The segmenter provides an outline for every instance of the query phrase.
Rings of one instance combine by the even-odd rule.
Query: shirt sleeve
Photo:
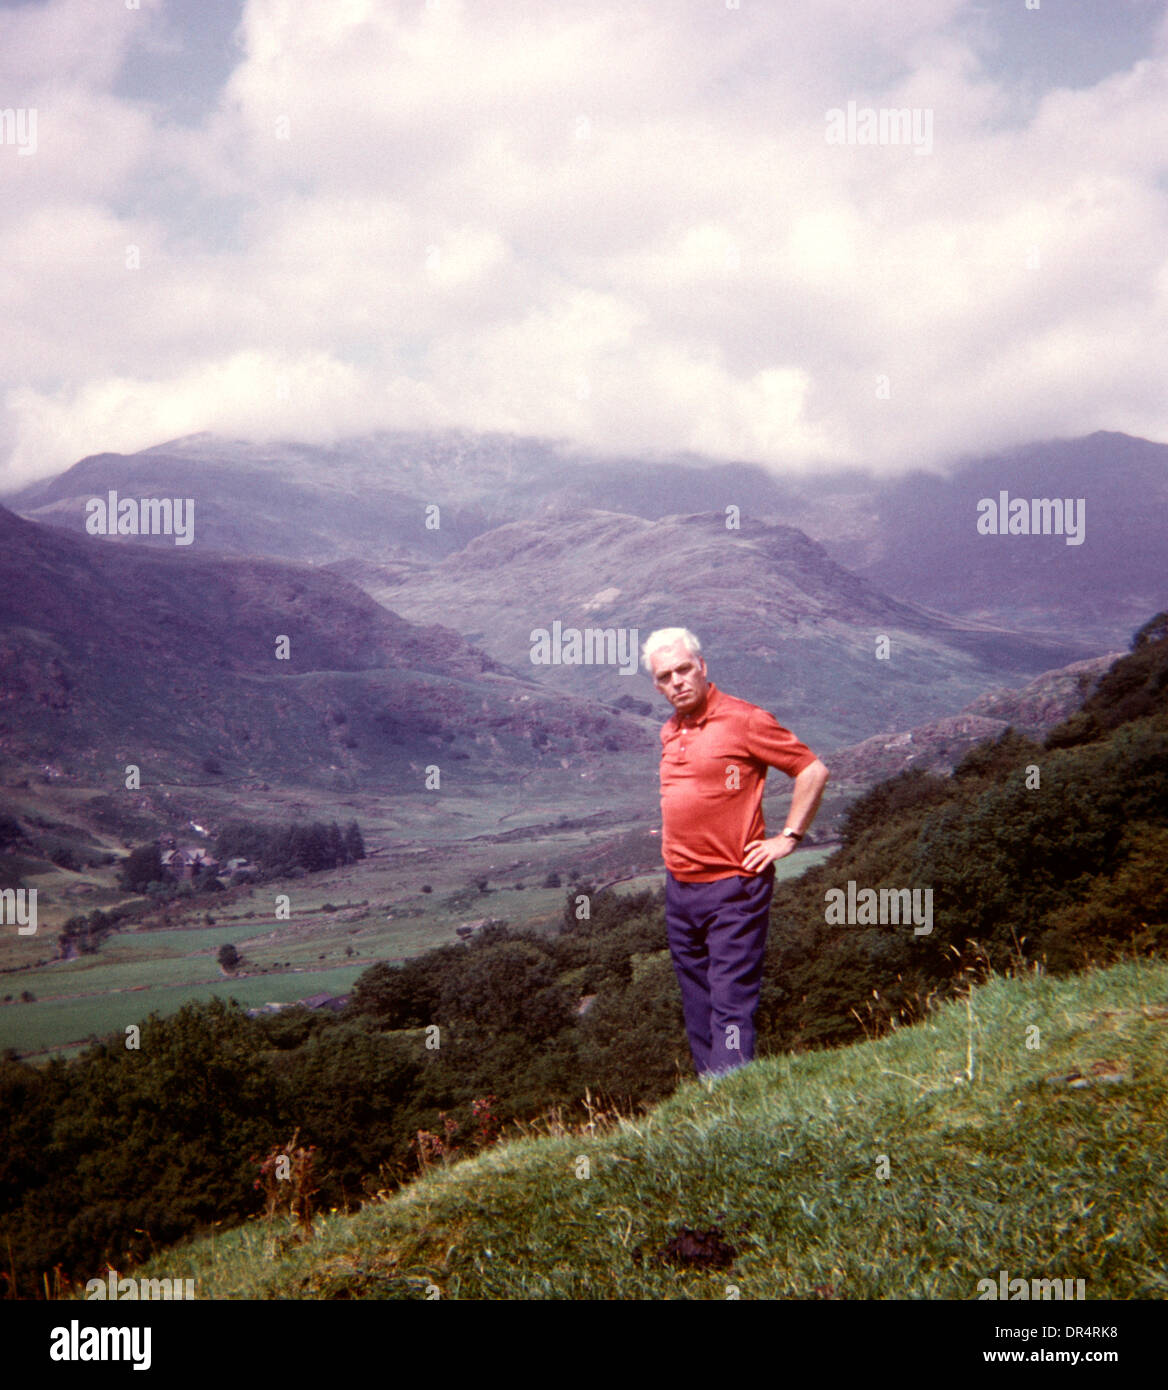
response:
[[[816,760],[816,755],[787,729],[780,725],[770,713],[762,709],[755,709],[751,715],[748,727],[749,750],[751,755],[793,777]]]

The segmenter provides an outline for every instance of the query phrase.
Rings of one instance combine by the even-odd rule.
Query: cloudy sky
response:
[[[534,0],[0,0],[0,489],[62,470],[89,452],[133,450],[196,431],[321,442],[378,428],[432,426],[541,435],[632,454],[680,450],[796,468],[865,464],[887,472],[1029,440],[1114,428],[1168,442],[1168,0]]]

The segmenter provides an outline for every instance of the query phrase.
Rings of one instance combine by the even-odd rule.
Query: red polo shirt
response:
[[[776,767],[793,777],[814,761],[817,756],[762,708],[723,693],[710,683],[704,709],[698,717],[673,715],[663,726],[661,764],[662,848],[665,865],[678,881],[708,882],[748,872],[741,865],[747,843],[767,837],[761,806],[767,766]]]

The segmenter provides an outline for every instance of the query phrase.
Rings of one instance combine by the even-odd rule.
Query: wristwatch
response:
[[[804,835],[789,828],[785,828],[782,832],[782,835],[790,838],[797,842],[801,841]]]

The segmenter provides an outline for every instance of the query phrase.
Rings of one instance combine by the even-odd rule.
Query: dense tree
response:
[[[362,1178],[377,1175],[381,1165],[406,1164],[411,1139],[431,1119],[424,1102],[419,1105],[419,1079],[429,1056],[420,1037],[379,1033],[357,1020],[315,1031],[302,1046],[286,1054],[278,1071],[284,1127],[299,1126],[302,1141],[318,1145],[326,1194],[336,1200],[362,1196]]]
[[[126,1048],[124,1038],[91,1048],[71,1065],[53,1070],[39,1092],[26,1087],[24,1112],[17,1118],[2,1108],[4,1151],[15,1133],[19,1154],[44,1123],[32,1100],[38,1096],[51,1115],[52,1141],[41,1151],[36,1176],[0,1219],[3,1234],[11,1243],[18,1287],[27,1296],[34,1293],[41,1272],[60,1265],[67,1276],[83,1277],[108,1261],[118,1267],[211,1221],[240,1219],[255,1207],[250,1155],[265,1150],[275,1139],[276,1096],[274,1084],[259,1056],[259,1029],[238,1010],[219,1001],[186,1006],[168,1020],[150,1019],[142,1024],[138,1048]]]
[[[222,861],[241,856],[260,866],[267,877],[283,876],[300,870],[311,873],[335,868],[366,856],[357,821],[351,822],[343,835],[336,822],[293,823],[282,826],[265,826],[245,821],[234,821],[225,825],[217,837],[216,852]]]
[[[160,851],[156,842],[134,848],[121,867],[120,876],[120,887],[132,891],[143,891],[152,883],[163,880],[163,871]]]
[[[350,822],[345,830],[344,843],[346,858],[346,862],[355,862],[366,858],[366,852],[362,836],[356,820]]]

